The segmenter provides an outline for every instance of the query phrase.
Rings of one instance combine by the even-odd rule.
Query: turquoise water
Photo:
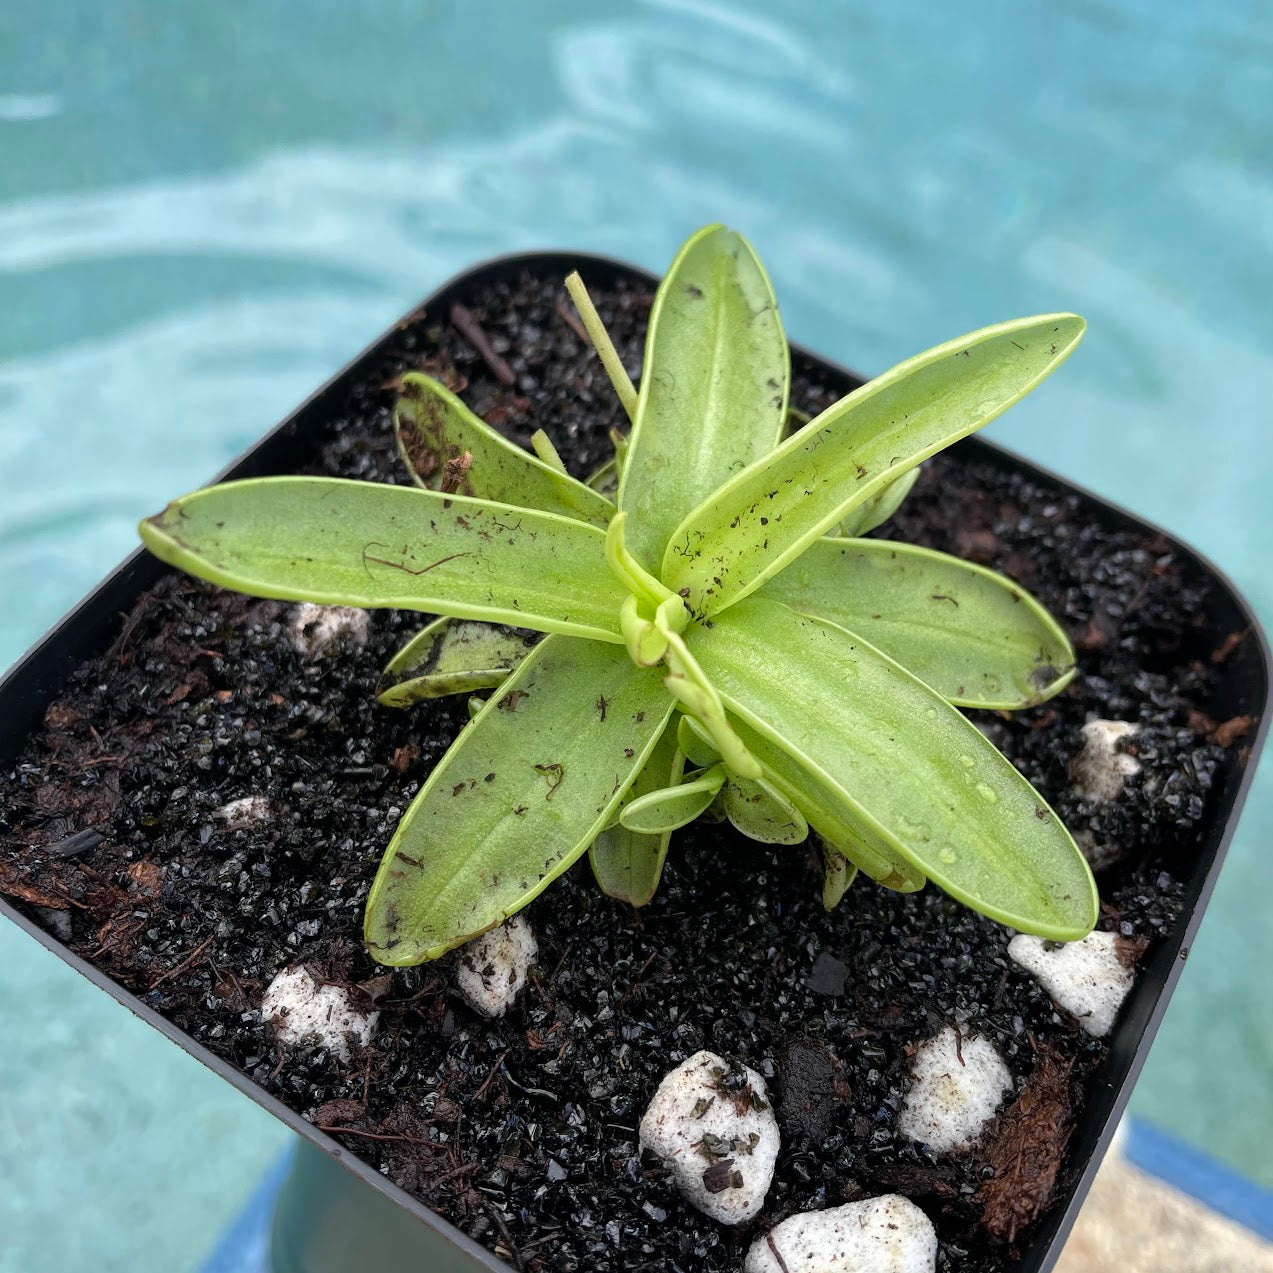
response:
[[[1085,347],[1046,388],[992,429],[993,436],[1167,525],[1217,559],[1271,620],[1273,539],[1264,510],[1272,470],[1266,438],[1273,411],[1273,9],[1255,0],[1196,6],[1086,0],[1067,6],[851,4],[670,0],[639,4],[369,3],[54,3],[0,14],[0,665],[15,657],[132,546],[135,518],[210,475],[448,273],[492,252],[573,244],[661,267],[690,228],[724,218],[751,236],[771,270],[792,336],[869,372],[981,323],[1035,310],[1078,309],[1092,324]],[[192,1266],[280,1142],[268,1119],[12,931],[0,930],[0,1270],[178,1270]],[[1273,1022],[1264,970],[1273,965],[1273,938],[1265,918],[1273,812],[1273,769],[1261,781],[1136,1100],[1137,1110],[1272,1186]]]

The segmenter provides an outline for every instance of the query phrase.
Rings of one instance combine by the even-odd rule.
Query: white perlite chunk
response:
[[[1083,748],[1070,764],[1070,777],[1076,792],[1083,799],[1094,802],[1107,802],[1118,798],[1122,793],[1128,778],[1140,772],[1141,767],[1137,759],[1118,750],[1119,740],[1136,735],[1139,727],[1131,722],[1092,719],[1082,727]]]
[[[349,991],[338,985],[317,982],[303,965],[283,969],[271,982],[262,1001],[262,1018],[273,1028],[277,1041],[286,1046],[300,1046],[314,1041],[345,1063],[350,1061],[351,1045],[362,1048],[370,1042],[380,1015],[378,1011],[364,1012],[355,1007]]]
[[[288,627],[288,636],[294,648],[308,661],[316,660],[340,641],[357,648],[365,647],[370,633],[370,619],[366,610],[340,606],[323,606],[306,602],[296,606],[292,613]]]
[[[456,974],[457,985],[467,1002],[479,1013],[489,1018],[502,1016],[516,999],[538,954],[537,941],[527,921],[518,914],[502,925],[482,935],[466,945],[461,952]]]
[[[788,1218],[752,1244],[745,1263],[744,1273],[783,1273],[784,1265],[787,1273],[932,1273],[936,1266],[937,1240],[934,1227],[924,1212],[903,1196],[890,1194],[823,1211],[802,1213]]]
[[[1089,1034],[1101,1038],[1110,1031],[1120,1007],[1133,983],[1133,975],[1118,954],[1116,934],[1096,930],[1079,941],[1066,943],[1050,942],[1034,936],[1018,935],[1009,944],[1008,955],[1035,977],[1058,1006],[1076,1018]]]
[[[730,1063],[706,1049],[691,1056],[664,1077],[640,1123],[640,1144],[661,1159],[687,1200],[715,1221],[732,1226],[751,1219],[760,1211],[769,1188],[781,1140],[763,1078],[748,1067]]]
[[[258,793],[233,800],[217,809],[215,815],[224,821],[229,829],[242,829],[268,820],[272,814],[271,804],[268,798]]]
[[[949,1026],[919,1046],[912,1064],[913,1079],[899,1122],[901,1132],[911,1140],[924,1143],[933,1153],[944,1154],[967,1147],[980,1135],[984,1126],[994,1115],[1012,1085],[1011,1075],[995,1047],[985,1038],[975,1035],[959,1035]]]

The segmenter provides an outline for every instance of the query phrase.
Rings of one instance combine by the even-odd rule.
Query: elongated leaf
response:
[[[424,700],[498,687],[540,638],[509,626],[441,617],[425,627],[392,658],[377,685],[377,700],[386,706],[405,707]]]
[[[625,596],[604,562],[604,534],[597,528],[550,514],[418,489],[326,478],[280,477],[223,483],[178,499],[139,527],[143,541],[161,560],[212,582],[255,596],[372,608],[402,608],[619,642],[618,612]]]
[[[469,453],[473,461],[459,477],[457,493],[502,503],[532,508],[605,526],[614,512],[614,505],[597,492],[567,475],[558,465],[548,462],[512,443],[470,411],[461,400],[434,379],[418,372],[402,376],[401,391],[395,408],[394,423],[399,449],[415,484],[433,490],[440,489],[448,461]]]
[[[822,903],[826,911],[831,911],[838,905],[856,877],[858,869],[833,847],[821,841],[821,849],[824,865],[824,882],[822,896]]]
[[[672,832],[649,835],[629,831],[616,821],[600,832],[589,849],[590,864],[600,887],[607,895],[637,907],[647,904],[653,897],[659,884]],[[653,751],[625,797],[625,803],[650,791],[679,783],[684,766],[684,758],[679,752],[675,722],[669,721]]]
[[[867,501],[853,509],[841,522],[838,531],[840,535],[851,538],[864,536],[891,518],[906,499],[919,476],[920,468],[914,467],[886,485]]]
[[[773,820],[780,825],[790,823],[791,843],[802,841],[807,833],[805,822],[814,827],[823,843],[834,845],[839,853],[884,886],[897,891],[915,891],[923,887],[926,878],[908,862],[897,855],[866,828],[849,829],[857,813],[845,806],[837,789],[830,787],[805,769],[777,745],[736,719],[733,723],[749,754],[761,762],[765,790],[776,795],[788,812]],[[715,763],[720,757],[711,746],[710,736],[698,719],[683,715],[677,728],[681,749],[701,764]],[[725,820],[729,795],[736,795],[738,788],[750,789],[749,781],[731,774],[731,780],[702,817],[714,821]],[[731,816],[735,826],[746,835],[751,833]]]
[[[703,813],[699,815],[699,821],[711,824],[720,824],[727,820],[724,808],[723,788]]]
[[[952,896],[1004,923],[1047,938],[1073,941],[1090,931],[1097,916],[1097,894],[1089,868],[1070,835],[1036,791],[965,717],[924,684],[852,633],[804,617],[775,602],[755,598],[690,631],[695,655],[730,710],[841,791],[848,806],[859,810],[862,821]]]
[[[629,830],[648,834],[660,834],[678,829],[693,821],[709,806],[724,783],[726,775],[723,767],[717,766],[684,783],[651,791],[625,804],[620,815],[620,823]]]
[[[662,579],[674,592],[689,587],[689,606],[699,615],[711,615],[747,596],[858,507],[924,459],[988,423],[1053,371],[1076,346],[1085,327],[1082,318],[1059,314],[1018,320],[977,331],[911,358],[842,399],[703,501],[672,534],[663,559]]]
[[[699,768],[710,768],[719,762],[721,757],[705,728],[695,718],[685,715],[680,715],[677,726],[678,732],[678,746],[689,762]]]
[[[773,785],[763,779],[732,778],[725,786],[724,806],[727,817],[736,829],[748,837],[762,843],[792,845],[800,843],[808,836],[808,825],[797,807]]]
[[[656,574],[671,532],[683,518],[727,478],[767,453],[777,442],[785,422],[790,373],[788,351],[771,285],[751,247],[743,237],[718,225],[699,230],[681,249],[659,288],[651,311],[636,416],[618,490],[618,507],[631,513],[630,548],[642,563]]]
[[[611,457],[586,478],[586,485],[600,495],[608,499],[612,499],[617,495],[618,473],[618,462],[616,458]]]
[[[762,762],[766,778],[792,801],[824,842],[832,846],[865,874],[883,887],[900,892],[913,892],[922,889],[927,879],[912,863],[894,851],[846,798],[841,787],[816,769],[808,767],[803,757],[792,756],[777,743],[736,719],[735,726],[747,749]]]
[[[655,670],[634,668],[620,647],[554,635],[535,648],[445,754],[399,824],[372,887],[366,911],[365,938],[375,959],[398,967],[431,959],[500,923],[531,900],[584,852],[604,827],[655,746],[671,715],[672,703]]]
[[[762,762],[763,780],[796,810],[796,820],[802,817],[818,834],[824,844],[832,844],[839,853],[883,886],[901,892],[917,891],[926,883],[923,874],[859,822],[856,811],[846,806],[839,789],[826,783],[815,773],[809,771],[776,744],[736,719],[733,724],[749,753]],[[690,716],[682,716],[677,730],[682,751],[706,765],[720,758],[711,746],[710,737],[701,722]],[[724,820],[726,809],[725,791],[721,793],[702,817],[714,821]],[[805,838],[802,831],[796,841]]]
[[[916,546],[877,540],[829,539],[816,540],[797,561],[766,583],[758,595],[782,603],[810,617],[824,619],[857,633],[957,706],[996,709],[1018,708],[1050,698],[1072,680],[1076,658],[1065,632],[1035,599],[1006,577],[951,556]]]

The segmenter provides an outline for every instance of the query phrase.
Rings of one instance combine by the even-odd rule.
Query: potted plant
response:
[[[1065,357],[1083,330],[1071,315],[1007,323],[927,352],[846,397],[857,381],[787,349],[767,280],[745,242],[714,226],[689,240],[658,291],[626,267],[584,261],[597,295],[561,296],[562,257],[497,263],[455,281],[348,369],[233,471],[234,478],[303,471],[308,478],[223,485],[173,503],[142,532],[166,560],[271,601],[255,601],[185,581],[135,558],[4,684],[14,728],[0,888],[63,935],[117,996],[144,990],[159,1024],[252,1093],[400,1205],[377,1239],[532,1268],[779,1268],[808,1236],[788,1218],[902,1194],[917,1201],[952,1267],[1044,1269],[1058,1247],[1156,1025],[1229,833],[1261,736],[1266,669],[1261,635],[1228,585],[1181,546],[977,442],[917,466],[1009,405]],[[782,1128],[776,1169],[737,1229],[710,1215],[765,1175],[756,1147],[715,1129],[679,1159],[641,1118],[667,1073],[706,1055],[711,1090],[689,1106],[704,1128],[730,1109]],[[539,966],[510,1014],[485,1022],[457,999],[452,973],[493,981],[495,946],[433,962],[530,904]],[[915,1111],[929,1052],[949,1031],[961,1073],[989,1047],[992,1118],[952,1148]],[[1087,858],[1098,864],[1113,981],[1132,990],[1108,1044],[1055,982],[1056,964],[1099,918]],[[371,656],[406,633],[402,620],[287,608],[280,601],[409,607],[445,616],[405,643],[376,687]],[[491,691],[469,727],[439,691]],[[999,920],[1041,939],[1011,961]],[[339,1035],[312,1047],[314,1015],[336,1010]],[[671,1181],[686,1164],[701,1195],[689,1206]],[[374,964],[353,934],[368,889],[366,933]],[[623,368],[645,341],[639,391]],[[587,853],[602,890],[568,867]],[[881,885],[844,889],[858,869]]]

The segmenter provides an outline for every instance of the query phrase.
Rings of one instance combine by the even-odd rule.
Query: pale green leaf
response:
[[[442,617],[426,626],[394,655],[382,674],[377,689],[377,700],[386,706],[406,707],[428,699],[498,687],[540,638],[509,626]]]
[[[822,781],[770,740],[736,719],[733,723],[749,754],[762,763],[763,779],[767,789],[776,793],[786,809],[796,811],[786,817],[798,827],[803,820],[816,829],[823,844],[833,844],[839,853],[883,886],[901,892],[918,891],[925,883],[924,875],[865,828],[849,829],[856,812],[846,807],[838,790]],[[702,723],[692,716],[682,716],[678,726],[678,738],[681,750],[704,767],[720,760]],[[725,820],[728,789],[722,791],[702,817],[713,822]],[[746,785],[747,780],[733,777],[727,787],[737,783]],[[792,842],[802,841],[806,832],[801,830]]]
[[[721,757],[710,736],[700,722],[691,716],[680,714],[678,721],[678,744],[681,751],[690,763],[699,768],[710,768],[719,762]]]
[[[890,482],[864,503],[857,507],[841,521],[838,531],[840,535],[850,538],[864,536],[891,518],[908,496],[919,476],[921,469],[916,466]]]
[[[588,637],[609,642],[619,642],[618,613],[625,594],[605,564],[604,533],[597,528],[551,514],[419,489],[327,478],[281,477],[222,483],[180,498],[138,527],[143,541],[161,560],[211,582],[254,596],[371,608],[409,609]]]
[[[502,503],[531,508],[606,526],[615,506],[597,492],[567,475],[558,460],[539,458],[516,445],[476,416],[459,398],[429,376],[414,372],[403,375],[394,420],[399,450],[415,483],[430,490],[439,490],[448,461],[469,453],[473,461],[460,478],[457,493]],[[556,455],[546,437],[541,438],[548,455]]]
[[[576,270],[566,278],[565,285],[578,311],[588,337],[595,349],[629,420],[634,419],[637,402],[637,392],[592,301],[580,274]]]
[[[788,351],[771,285],[751,246],[739,234],[712,225],[692,236],[680,251],[658,289],[650,316],[636,416],[620,478],[617,505],[633,515],[629,533],[632,552],[656,574],[670,535],[681,519],[729,477],[769,451],[777,442],[785,422],[790,373]]]
[[[600,832],[589,849],[590,865],[601,889],[609,896],[637,907],[647,904],[655,894],[662,873],[671,835],[670,831],[649,835],[628,830],[616,821]],[[653,751],[625,797],[625,803],[650,791],[678,784],[684,767],[684,758],[679,752],[674,722],[669,722]]]
[[[366,909],[365,937],[374,959],[399,967],[432,959],[496,925],[523,907],[583,853],[608,821],[653,750],[671,715],[672,703],[655,670],[634,668],[620,647],[554,635],[534,649],[445,754],[399,824],[373,884]]]
[[[826,912],[836,908],[848,890],[857,874],[858,868],[834,848],[821,841],[821,851],[824,864],[824,882],[822,894],[822,903]]]
[[[607,499],[613,499],[617,495],[618,473],[618,458],[612,457],[591,473],[585,483],[588,487]]]
[[[1062,824],[1040,795],[964,716],[923,683],[852,633],[804,617],[775,602],[755,598],[718,616],[711,625],[691,628],[693,652],[731,712],[839,790],[859,820],[948,893],[972,907],[1022,931],[1057,940],[1077,940],[1091,930],[1097,916],[1097,894],[1087,862]]]
[[[701,617],[717,613],[751,593],[852,512],[920,462],[994,419],[1053,371],[1076,346],[1085,327],[1082,318],[1059,314],[1018,320],[986,328],[913,357],[842,399],[707,498],[672,533],[663,559],[662,578],[675,592],[688,587],[690,607]]]
[[[831,845],[865,874],[883,887],[900,892],[914,892],[922,888],[927,880],[922,872],[892,849],[886,840],[861,818],[860,811],[849,803],[840,787],[816,769],[809,768],[802,757],[792,756],[776,742],[736,719],[734,723],[749,752],[763,764],[765,777],[795,805],[824,842]]]
[[[550,438],[544,430],[540,429],[534,432],[530,440],[533,452],[543,463],[547,465],[560,475],[568,474],[566,467]]]
[[[712,802],[725,781],[726,775],[723,765],[699,774],[689,781],[649,792],[625,804],[620,814],[620,824],[628,830],[650,835],[673,831],[694,821]]]
[[[808,825],[797,807],[774,785],[764,779],[748,779],[731,777],[724,790],[724,809],[729,820],[738,831],[756,841],[769,844],[795,845],[802,842],[808,836]]]
[[[857,633],[957,706],[1009,710],[1037,703],[1059,692],[1074,676],[1075,658],[1071,643],[1055,620],[1030,594],[1006,577],[949,555],[910,545],[876,540],[824,538],[815,542],[799,559],[768,582],[757,595],[782,603],[810,617],[824,619]]]
[[[712,824],[720,824],[727,820],[724,809],[723,788],[703,813],[699,815],[699,821]]]
[[[667,671],[664,683],[682,707],[692,713],[708,735],[731,773],[742,777],[754,779],[763,776],[760,764],[747,751],[730,723],[725,708],[710,681],[703,673],[681,636],[661,629],[668,642],[665,651]]]

